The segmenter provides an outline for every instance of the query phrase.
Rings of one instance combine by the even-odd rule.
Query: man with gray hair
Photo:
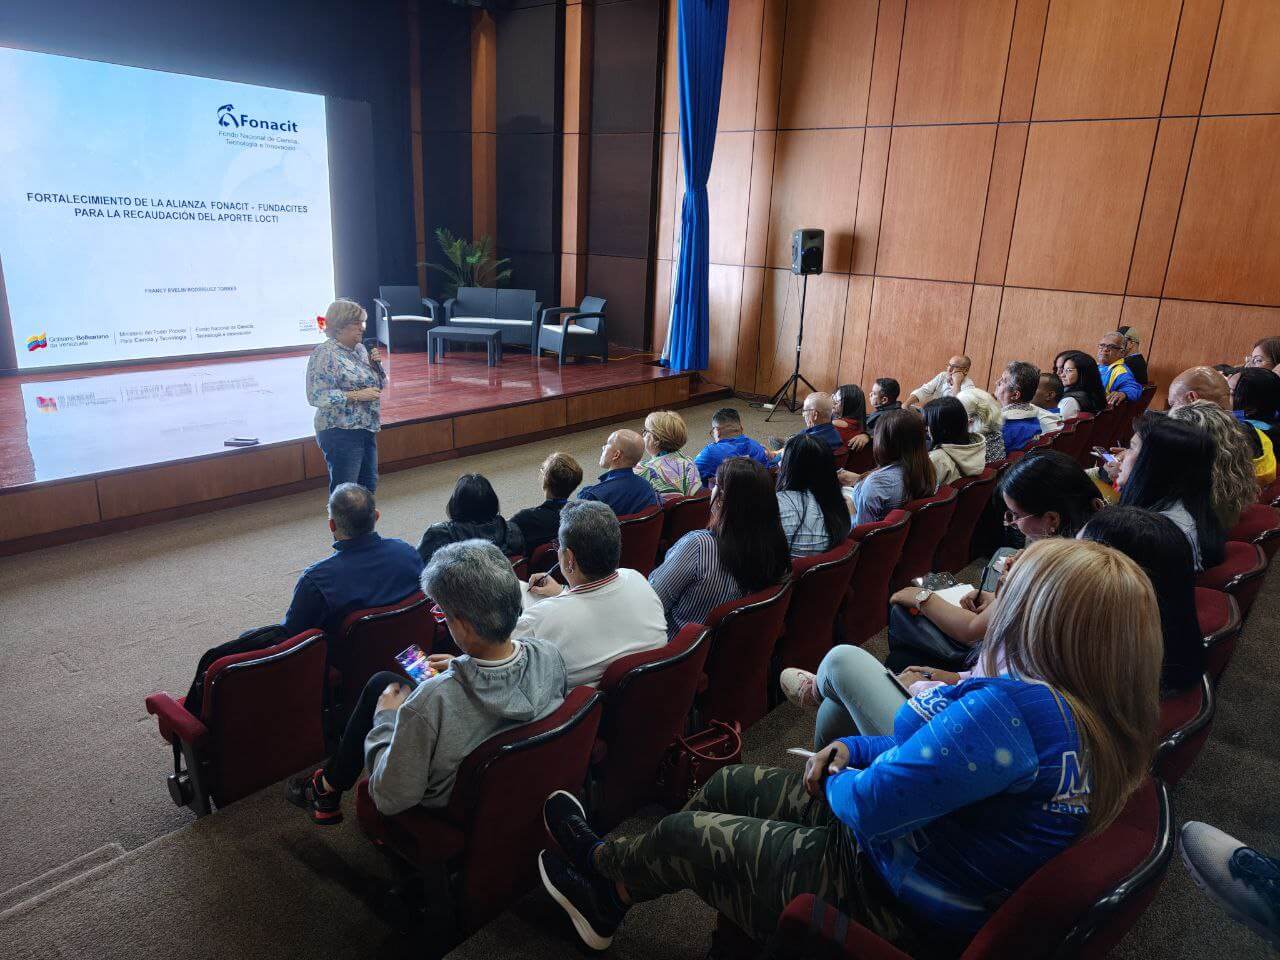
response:
[[[535,637],[554,644],[563,656],[570,686],[585,684],[596,686],[611,662],[623,656],[659,647],[667,643],[667,627],[663,604],[645,577],[633,569],[620,569],[621,533],[616,514],[603,503],[579,500],[566,503],[560,515],[558,561],[568,586],[563,586],[550,576],[534,577],[527,587],[527,606],[515,629],[515,637]]]
[[[535,638],[514,639],[513,632],[521,612],[521,588],[508,559],[489,541],[467,540],[437,549],[422,576],[421,587],[443,612],[453,640],[463,652],[461,656],[433,655],[427,659],[435,673],[412,689],[400,674],[378,673],[367,683],[335,752],[320,770],[291,779],[286,790],[289,801],[309,811],[314,823],[328,825],[342,821],[341,794],[354,786],[367,766],[371,796],[380,814],[391,816],[418,806],[445,807],[463,760],[484,741],[508,729],[544,718],[560,706],[568,690],[563,658],[553,645]]]

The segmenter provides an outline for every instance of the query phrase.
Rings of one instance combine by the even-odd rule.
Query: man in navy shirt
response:
[[[660,504],[658,495],[648,481],[635,473],[634,469],[645,453],[643,438],[633,430],[623,429],[611,434],[602,448],[599,465],[607,470],[599,477],[597,483],[583,488],[578,495],[579,499],[600,501],[611,507],[619,517],[637,513]]]
[[[747,456],[767,467],[773,462],[763,446],[754,440],[744,435],[741,417],[736,409],[726,407],[716,411],[712,418],[711,434],[713,442],[705,446],[693,460],[704,483],[713,478],[720,464],[726,459],[736,456]]]

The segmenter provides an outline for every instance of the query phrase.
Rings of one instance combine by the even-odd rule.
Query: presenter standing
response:
[[[361,340],[367,312],[355,301],[338,299],[329,306],[325,315],[325,340],[314,349],[307,367],[306,387],[308,403],[317,408],[315,419],[316,436],[328,468],[330,493],[341,483],[354,482],[372,492],[376,490],[377,478],[376,434],[380,427],[380,395],[385,379],[377,347],[367,351]]]

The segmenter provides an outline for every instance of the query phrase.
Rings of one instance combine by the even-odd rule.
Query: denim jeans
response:
[[[377,478],[377,459],[376,434],[372,431],[360,429],[329,428],[317,431],[316,437],[329,470],[329,489],[331,493],[340,483],[355,482],[372,492],[376,492]]]
[[[817,686],[823,700],[819,708],[815,731],[814,749],[819,750],[838,738],[860,735],[886,735],[892,733],[894,718],[907,699],[902,692],[886,675],[886,668],[875,656],[862,648],[849,645],[836,645],[822,659],[817,674]]]

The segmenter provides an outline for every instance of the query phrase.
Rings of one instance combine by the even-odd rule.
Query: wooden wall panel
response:
[[[975,122],[996,120],[999,115],[1005,68],[1016,3],[1012,0],[994,0],[978,3],[949,0],[913,0],[907,10],[893,119],[894,124]]]
[[[760,45],[760,61],[759,84],[756,94],[756,112],[755,127],[759,130],[772,130],[778,127],[779,102],[782,80],[782,63],[785,41],[788,0],[765,0]]]
[[[867,124],[890,124],[893,120],[898,79],[903,30],[905,25],[906,0],[881,0],[877,17],[876,34],[868,103]]]
[[[317,477],[327,477],[328,469],[322,452],[317,442],[313,439],[302,441],[305,478],[309,479]]]
[[[616,389],[569,397],[565,399],[567,423],[573,424],[616,417],[633,412],[649,412],[655,408],[655,385],[651,382]]]
[[[562,398],[521,405],[517,408],[465,415],[454,419],[454,441],[456,446],[461,448],[504,439],[510,437],[565,426],[567,422],[566,401]]]
[[[784,270],[768,270],[766,276],[760,327],[760,354],[757,370],[756,393],[772,394],[793,371],[803,279]],[[820,391],[834,388],[843,332],[848,276],[839,274],[825,273],[809,277],[802,351],[802,372]]]
[[[867,99],[875,37],[877,6],[876,0],[805,0],[788,6],[782,67],[779,128],[847,127],[865,124]]]
[[[874,279],[871,276],[850,276],[846,302],[843,336],[837,375],[838,385],[849,383],[862,385]]]
[[[104,477],[97,480],[101,519],[112,520],[297,482],[304,480],[303,445],[306,441],[163,466],[148,470]]]
[[[958,281],[973,281],[996,128],[989,125],[948,125],[898,128],[893,131],[875,270],[882,275]]]
[[[13,540],[94,523],[100,520],[97,489],[94,479],[13,491],[0,496],[0,541]]]
[[[1280,115],[1254,117],[1213,118],[1201,120],[1182,204],[1164,295],[1173,297],[1261,304],[1280,304]]]
[[[453,448],[452,419],[442,419],[433,421],[389,427],[380,431],[377,438],[378,458],[380,463],[391,463],[444,451]]]
[[[1005,283],[1023,286],[1120,293],[1125,287],[1157,123],[1153,120],[1082,123],[1033,123],[1029,138]]]
[[[663,90],[662,131],[673,133],[678,132],[679,116],[678,61],[678,0],[665,0],[667,8],[666,16],[668,25],[663,66]]]
[[[790,267],[791,232],[798,227],[820,228],[826,231],[824,269],[839,272],[849,272],[851,262],[857,201],[857,187],[864,135],[861,129],[780,131],[778,135],[773,177],[768,249],[768,266]]]
[[[1143,354],[1148,356],[1160,305],[1159,298],[1126,296],[1122,302],[1120,324],[1131,328],[1131,331],[1139,337]]]
[[[761,34],[764,12],[765,0],[737,0],[729,5],[728,23],[718,122],[718,130],[752,131],[755,127],[756,95],[759,83]],[[675,29],[669,29],[670,34],[676,34]]]
[[[655,261],[655,270],[652,327],[653,334],[652,349],[654,354],[660,356],[664,350],[670,314],[674,276],[674,261],[660,259]]]
[[[655,408],[663,408],[687,400],[690,394],[691,379],[686,376],[664,378],[654,382],[654,402]]]
[[[1159,127],[1139,225],[1127,287],[1128,293],[1146,296],[1159,296],[1163,287],[1196,129],[1196,121],[1190,118],[1162,119]]]
[[[706,376],[713,384],[728,385],[733,383],[736,371],[736,361],[743,278],[743,268],[739,266],[712,264],[709,268],[710,341],[709,345],[710,363]]]
[[[659,197],[657,239],[657,257],[669,259],[673,258],[675,250],[675,236],[679,226],[681,213],[677,202],[679,170],[678,166],[679,143],[677,134],[663,134],[660,143]]]
[[[708,182],[709,210],[710,259],[712,263],[740,265],[744,263],[754,137],[753,132],[723,132],[717,135],[712,166]]]
[[[1271,0],[1226,0],[1222,10],[1217,42],[1202,109],[1205,114],[1280,113],[1280,5]]]
[[[998,126],[984,213],[976,276],[978,283],[1004,283],[1029,129],[1028,123],[1002,124]]]
[[[1166,385],[1181,371],[1200,364],[1230,363],[1239,364],[1257,340],[1280,332],[1280,307],[1251,307],[1228,304],[1167,300],[1161,301],[1159,315],[1148,355],[1151,375],[1157,383]]]
[[[737,363],[733,384],[735,390],[748,393],[756,393],[757,371],[759,355],[761,315],[763,304],[765,277],[769,271],[763,268],[747,266],[743,272],[743,284],[738,333]]]
[[[975,384],[989,390],[996,379],[990,376],[991,357],[994,347],[1003,290],[1000,286],[978,284],[974,287],[964,345],[962,352],[972,360],[970,375]]]
[[[894,279],[879,277],[874,280],[864,377],[867,384],[878,377],[889,376],[899,380],[903,397],[945,367],[946,361],[960,349],[963,343],[973,287],[969,284]]]
[[[891,128],[867,128],[865,135],[855,221],[852,272],[862,274],[871,274],[875,272],[878,254],[880,231],[892,133]]]
[[[1050,5],[1035,97],[1034,118],[1040,120],[1131,117],[1159,115],[1169,68],[1182,0],[1074,0]]]
[[[1214,48],[1223,0],[1184,0],[1177,40],[1164,99],[1163,112],[1164,116],[1184,116],[1198,113],[1204,96],[1210,63]]]
[[[745,264],[752,266],[764,266],[766,261],[776,139],[776,131],[762,130],[754,133],[745,252]]]
[[[1021,121],[1030,119],[1038,76],[1045,33],[1049,0],[1018,0],[1010,44],[1000,114],[1001,121]]]
[[[1034,290],[1006,287],[1002,299],[994,353],[990,370],[990,381],[993,385],[999,373],[1011,360],[1022,360],[1034,363],[1043,369],[1050,368],[1057,353],[1065,349],[1079,349],[1094,355],[1099,337],[1104,333],[1114,331],[1119,324],[1123,297],[1056,290]]]

